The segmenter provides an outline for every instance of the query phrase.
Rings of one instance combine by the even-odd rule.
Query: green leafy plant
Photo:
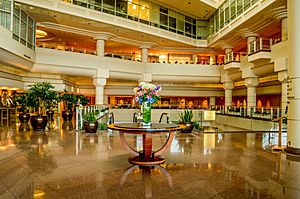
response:
[[[72,110],[74,105],[76,104],[78,100],[76,96],[77,95],[75,95],[71,93],[64,93],[60,96],[60,100],[64,102],[66,107],[67,107],[68,110]]]
[[[49,110],[55,107],[56,105],[57,107],[57,105],[60,100],[59,94],[55,91],[51,91],[53,90],[49,91],[49,93],[45,101],[45,103],[46,109],[50,109]]]
[[[99,130],[106,130],[107,128],[107,124],[103,122],[101,122],[98,127]]]
[[[77,98],[78,102],[82,103],[80,104],[84,106],[88,104],[89,101],[88,98],[87,98],[83,95],[78,95]]]
[[[25,92],[24,94],[16,96],[15,99],[15,101],[19,107],[21,112],[26,113],[28,108],[28,98]]]
[[[200,122],[199,121],[195,121],[193,124],[194,128],[198,130],[202,130],[203,129]]]
[[[83,118],[85,122],[95,122],[101,117],[97,116],[99,115],[99,110],[97,110],[93,112],[89,112],[83,115]]]
[[[181,122],[186,123],[191,123],[193,116],[192,110],[184,110],[183,112],[179,114],[179,116],[181,120]]]
[[[40,83],[36,83],[30,86],[29,90],[26,91],[26,94],[28,102],[28,106],[39,109],[39,114],[42,114],[45,110],[47,101],[51,101],[53,96],[54,96],[55,91],[51,90],[55,88],[51,83],[47,82],[42,82]]]

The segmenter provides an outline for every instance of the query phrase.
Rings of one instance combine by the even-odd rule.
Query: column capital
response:
[[[144,42],[140,44],[139,47],[141,49],[150,49],[154,47],[158,46],[158,45],[152,42]]]
[[[251,63],[246,64],[248,65],[244,65],[247,67],[242,67],[242,78],[257,78],[256,74],[253,72],[252,68],[253,64]]]
[[[153,81],[152,80],[152,73],[143,73],[141,78],[140,81],[149,82]]]
[[[234,83],[232,82],[224,82],[223,85],[223,89],[226,90],[232,90],[234,87]]]
[[[95,75],[94,74],[93,78],[103,78],[104,79],[109,78],[109,69],[97,69]]]
[[[225,52],[225,54],[229,52],[233,51],[234,47],[229,45],[224,45],[223,48]]]
[[[110,33],[103,32],[99,32],[99,33],[94,34],[94,40],[107,40],[112,38],[116,36],[115,35]]]
[[[259,85],[259,82],[258,77],[247,77],[249,78],[245,78],[245,86],[248,87],[255,87]]]
[[[277,21],[281,21],[283,19],[287,18],[288,13],[287,12],[287,8],[286,6],[283,6],[276,8],[269,11],[270,15],[272,15],[272,18]]]
[[[286,70],[282,70],[284,71],[279,71],[278,74],[278,80],[282,83],[286,83],[287,81],[288,75],[288,71]]]
[[[93,77],[93,85],[96,87],[104,87],[106,84],[106,79],[104,78],[95,77],[94,79]]]

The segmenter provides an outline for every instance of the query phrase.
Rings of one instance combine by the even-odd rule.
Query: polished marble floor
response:
[[[124,149],[116,132],[102,131],[93,135],[86,134],[82,132],[75,132],[73,123],[64,123],[59,127],[55,124],[49,125],[47,132],[33,132],[25,125],[12,125],[8,127],[0,127],[0,198],[6,199],[15,198],[48,198],[52,199],[67,198],[95,198],[106,199],[123,198],[139,199],[146,198],[179,198],[183,199],[198,198],[300,198],[300,163],[296,157],[288,156],[284,153],[272,153],[270,149],[276,141],[277,133],[202,133],[194,132],[190,134],[177,133],[168,151],[163,154],[166,159],[166,163],[160,166],[140,168],[128,163],[129,153]],[[141,136],[128,136],[127,139],[131,146],[141,150]],[[154,147],[158,149],[165,140],[166,136],[154,136]]]

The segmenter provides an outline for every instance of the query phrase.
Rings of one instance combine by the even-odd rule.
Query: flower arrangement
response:
[[[157,86],[151,83],[141,82],[138,87],[135,87],[134,90],[135,96],[134,98],[135,102],[139,102],[139,104],[142,104],[143,102],[147,102],[151,104],[157,102],[160,98],[158,91],[161,91],[161,87],[162,86],[158,85]]]

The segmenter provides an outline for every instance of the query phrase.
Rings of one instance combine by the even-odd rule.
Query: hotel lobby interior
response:
[[[0,0],[0,198],[40,199],[89,198],[109,199],[172,198],[184,199],[217,198],[284,198],[293,199],[300,198],[300,77],[300,69],[297,65],[300,61],[300,23],[296,23],[296,18],[300,18],[300,0],[293,0]]]

